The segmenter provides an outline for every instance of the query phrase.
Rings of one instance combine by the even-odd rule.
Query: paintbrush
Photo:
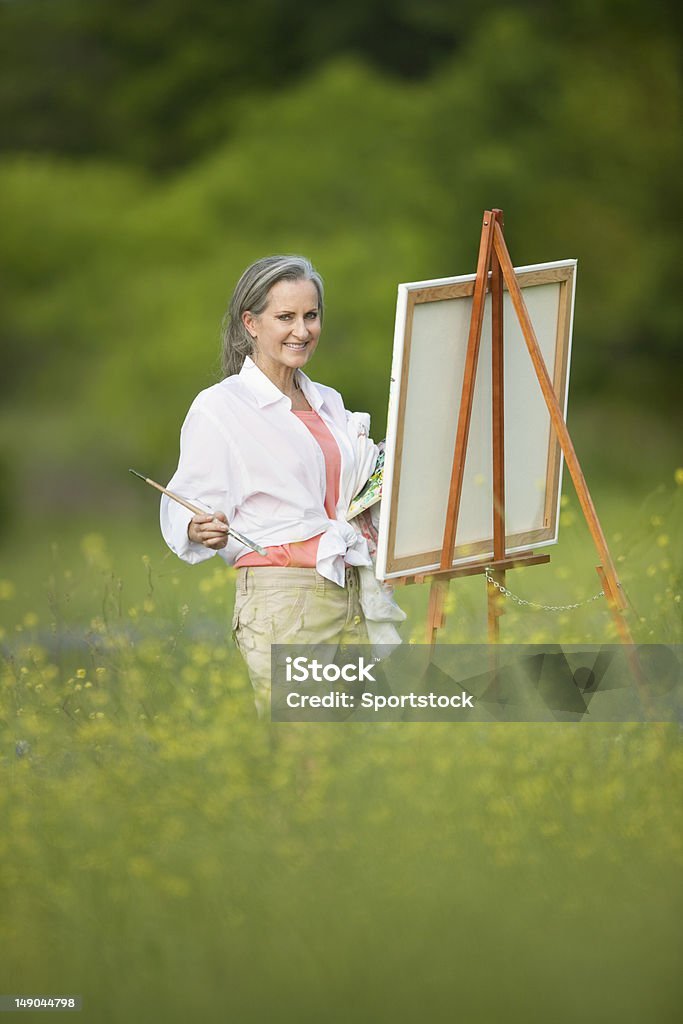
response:
[[[206,509],[202,509],[193,504],[183,497],[165,488],[155,481],[147,477],[133,469],[129,467],[129,472],[136,476],[165,495],[183,506],[195,514],[204,515],[214,514]],[[228,533],[245,546],[249,547],[261,556],[267,557],[267,552],[264,548],[235,530],[229,526]]]

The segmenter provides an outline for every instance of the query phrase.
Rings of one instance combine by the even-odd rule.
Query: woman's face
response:
[[[266,309],[256,317],[247,311],[243,316],[243,322],[254,340],[254,362],[265,372],[281,377],[284,369],[294,370],[305,365],[317,347],[321,329],[318,293],[315,284],[309,280],[283,280],[275,284],[270,290]]]

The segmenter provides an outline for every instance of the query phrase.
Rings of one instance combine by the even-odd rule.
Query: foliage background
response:
[[[232,582],[212,564],[187,570],[163,551],[152,496],[125,474],[130,464],[164,480],[174,471],[179,425],[194,394],[218,377],[218,327],[233,285],[245,264],[269,251],[303,251],[328,282],[327,326],[311,374],[341,389],[349,407],[370,410],[377,438],[384,430],[396,283],[473,271],[483,208],[502,206],[514,263],[579,258],[569,428],[634,605],[639,640],[680,642],[681,462],[681,62],[679,5],[663,0],[571,0],[567,3],[348,0],[345,4],[164,0],[4,0],[0,5],[0,350],[0,596],[3,654],[2,762],[8,829],[3,857],[6,933],[15,952],[3,965],[2,991],[87,989],[91,1020],[133,1020],[163,1006],[166,1020],[185,1019],[192,1000],[213,1020],[231,990],[234,1010],[258,1020],[276,994],[297,1019],[372,1014],[443,1016],[460,994],[472,1020],[519,1014],[527,1019],[669,1020],[681,996],[669,955],[680,935],[675,876],[680,863],[679,742],[670,729],[605,727],[388,728],[380,733],[290,730],[273,749],[252,722],[242,669],[224,644]],[[560,544],[551,564],[514,581],[533,600],[573,601],[593,592],[593,554],[568,484]],[[594,607],[582,619],[507,617],[510,639],[603,639],[610,624]],[[483,639],[482,595],[474,580],[457,589],[451,639]],[[583,1005],[558,965],[590,976]],[[401,595],[416,631],[424,613],[424,594]],[[650,940],[634,939],[637,914]],[[292,949],[297,985],[281,949]],[[554,960],[540,935],[559,942]],[[178,997],[182,974],[191,1000]]]

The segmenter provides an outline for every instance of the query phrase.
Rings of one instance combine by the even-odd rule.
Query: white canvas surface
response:
[[[394,556],[398,558],[441,549],[443,536],[472,304],[472,297],[415,303],[405,404],[403,446],[401,456],[399,502],[396,518]],[[546,504],[546,478],[550,432],[550,417],[508,291],[504,291],[504,343],[506,527],[507,536],[543,528]],[[456,545],[492,541],[491,300],[488,294],[485,308]],[[410,292],[431,285],[473,280],[473,276],[399,286],[377,574],[387,579],[386,563],[391,497],[396,471],[396,443],[399,390],[404,353],[406,308]],[[551,380],[555,362],[560,282],[523,287],[523,294]],[[576,265],[574,260],[517,269],[517,273]],[[412,571],[423,571],[439,564],[432,562]],[[453,565],[473,560],[467,556],[454,560]],[[566,408],[566,386],[560,400]],[[545,543],[556,542],[557,530]]]

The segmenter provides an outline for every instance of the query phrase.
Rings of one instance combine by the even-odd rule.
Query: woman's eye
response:
[[[277,314],[277,319],[281,321],[287,321],[292,319],[293,314]],[[310,311],[305,314],[305,318],[311,320],[318,318],[318,311]]]

